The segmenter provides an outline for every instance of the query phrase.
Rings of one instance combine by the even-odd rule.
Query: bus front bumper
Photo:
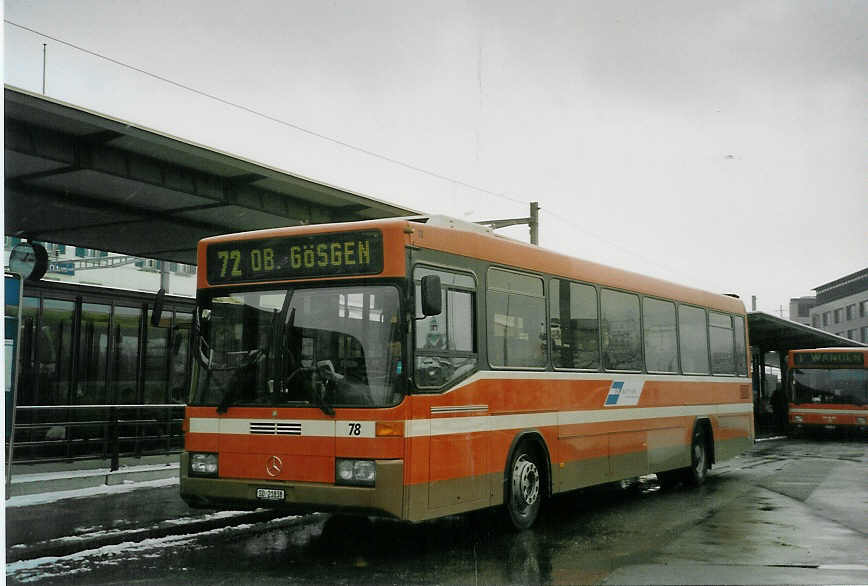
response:
[[[404,488],[403,483],[403,460],[376,460],[376,485],[372,487],[349,486],[320,483],[189,476],[189,454],[183,453],[181,458],[180,495],[190,507],[227,510],[236,509],[276,508],[293,513],[340,510],[347,512],[382,515],[402,519],[403,515]],[[259,496],[264,492],[270,496],[266,499]],[[274,496],[282,494],[282,498]]]

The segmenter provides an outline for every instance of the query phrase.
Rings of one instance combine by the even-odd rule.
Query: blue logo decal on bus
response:
[[[609,389],[609,393],[605,401],[605,405],[617,405],[624,382],[622,381],[614,381]]]

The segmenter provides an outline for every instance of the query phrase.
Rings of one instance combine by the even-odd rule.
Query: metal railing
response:
[[[183,404],[133,404],[129,405],[67,405],[17,406],[15,423],[9,452],[12,465],[71,461],[101,458],[111,460],[111,469],[117,471],[120,457],[179,453],[183,448]]]

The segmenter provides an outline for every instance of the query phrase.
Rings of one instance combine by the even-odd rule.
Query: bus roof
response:
[[[373,229],[378,229],[391,235],[402,234],[405,245],[450,253],[470,258],[479,259],[503,266],[550,274],[566,278],[694,304],[738,314],[745,314],[745,309],[741,300],[731,296],[713,293],[663,280],[573,257],[498,235],[483,226],[441,216],[416,216],[341,223],[309,225],[262,230],[210,237],[200,241],[198,255],[200,266],[204,266],[205,250],[209,244],[237,240],[269,238],[327,232]],[[204,284],[204,272],[200,271],[200,284]]]

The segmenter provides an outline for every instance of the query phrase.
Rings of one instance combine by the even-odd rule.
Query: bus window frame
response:
[[[550,341],[550,326],[546,275],[529,271],[525,271],[502,265],[494,264],[489,264],[486,268],[484,317],[480,316],[479,320],[485,324],[485,334],[484,338],[486,363],[489,369],[507,371],[526,371],[543,372],[552,369]],[[488,276],[492,270],[498,270],[540,280],[542,287],[541,297],[543,301],[543,308],[546,339],[544,360],[542,366],[518,366],[496,365],[492,364],[490,354],[488,350],[489,336],[488,309],[488,290],[509,294],[521,295],[525,297],[536,298],[535,296],[526,293],[498,288],[490,288]]]
[[[555,275],[548,277],[548,293],[545,294],[546,300],[546,317],[548,324],[548,361],[554,371],[571,372],[603,372],[601,320],[600,293],[600,286],[594,283],[579,281]],[[572,284],[591,287],[595,293],[596,327],[597,351],[596,349],[598,366],[597,368],[577,368],[561,367],[556,365],[553,358],[554,354],[554,350],[552,346],[551,323],[552,312],[551,307],[552,299],[551,292],[553,288],[552,282],[556,280],[563,281]]]
[[[714,376],[712,373],[710,349],[708,307],[686,303],[676,302],[676,306],[679,342],[679,363],[681,367],[681,374],[689,376]],[[684,369],[682,361],[681,347],[680,328],[681,324],[679,311],[681,306],[685,307],[702,310],[704,313],[705,348],[706,362],[708,370],[705,372],[689,372]]]
[[[681,354],[680,349],[681,345],[679,327],[679,321],[678,302],[674,300],[656,296],[646,295],[641,295],[641,311],[642,319],[641,323],[643,362],[644,372],[650,374],[675,375],[679,375],[683,374],[681,362]],[[652,370],[648,368],[647,359],[645,353],[645,299],[672,304],[674,313],[675,341],[676,366],[674,371],[664,371]]]
[[[644,296],[641,292],[614,287],[604,286],[599,286],[598,303],[599,307],[598,314],[598,319],[601,342],[600,348],[601,362],[601,369],[605,372],[632,374],[647,374],[647,371],[644,348],[644,310],[642,300]],[[602,344],[602,294],[605,290],[631,295],[638,299],[639,315],[639,337],[640,359],[640,369],[610,369],[606,368]]]
[[[405,341],[406,362],[412,369],[412,384],[405,384],[406,394],[441,394],[479,370],[480,358],[480,331],[479,285],[480,280],[476,272],[470,268],[457,268],[452,265],[441,264],[427,260],[414,263],[409,271],[407,300],[409,315],[414,316],[410,321],[409,334]],[[441,275],[441,294],[445,293],[446,303],[443,304],[441,314],[448,312],[448,290],[470,293],[472,297],[472,339],[475,351],[461,351],[455,350],[440,352],[421,350],[417,347],[417,323],[423,319],[434,316],[417,317],[417,301],[421,308],[421,300],[416,298],[416,272],[419,268],[439,273],[450,273],[470,277],[473,281],[473,288],[445,282]],[[443,356],[459,358],[476,357],[476,365],[473,370],[458,378],[445,381],[440,386],[419,386],[416,374],[416,356]]]
[[[732,314],[722,311],[708,308],[706,312],[708,324],[708,340],[711,376],[718,376],[733,377],[737,376],[737,369],[735,357],[735,326]],[[732,372],[728,373],[724,372],[715,372],[715,369],[711,352],[712,344],[712,328],[727,329],[730,331],[730,345],[732,353]],[[712,313],[728,317],[730,325],[728,327],[715,324],[712,323]]]

